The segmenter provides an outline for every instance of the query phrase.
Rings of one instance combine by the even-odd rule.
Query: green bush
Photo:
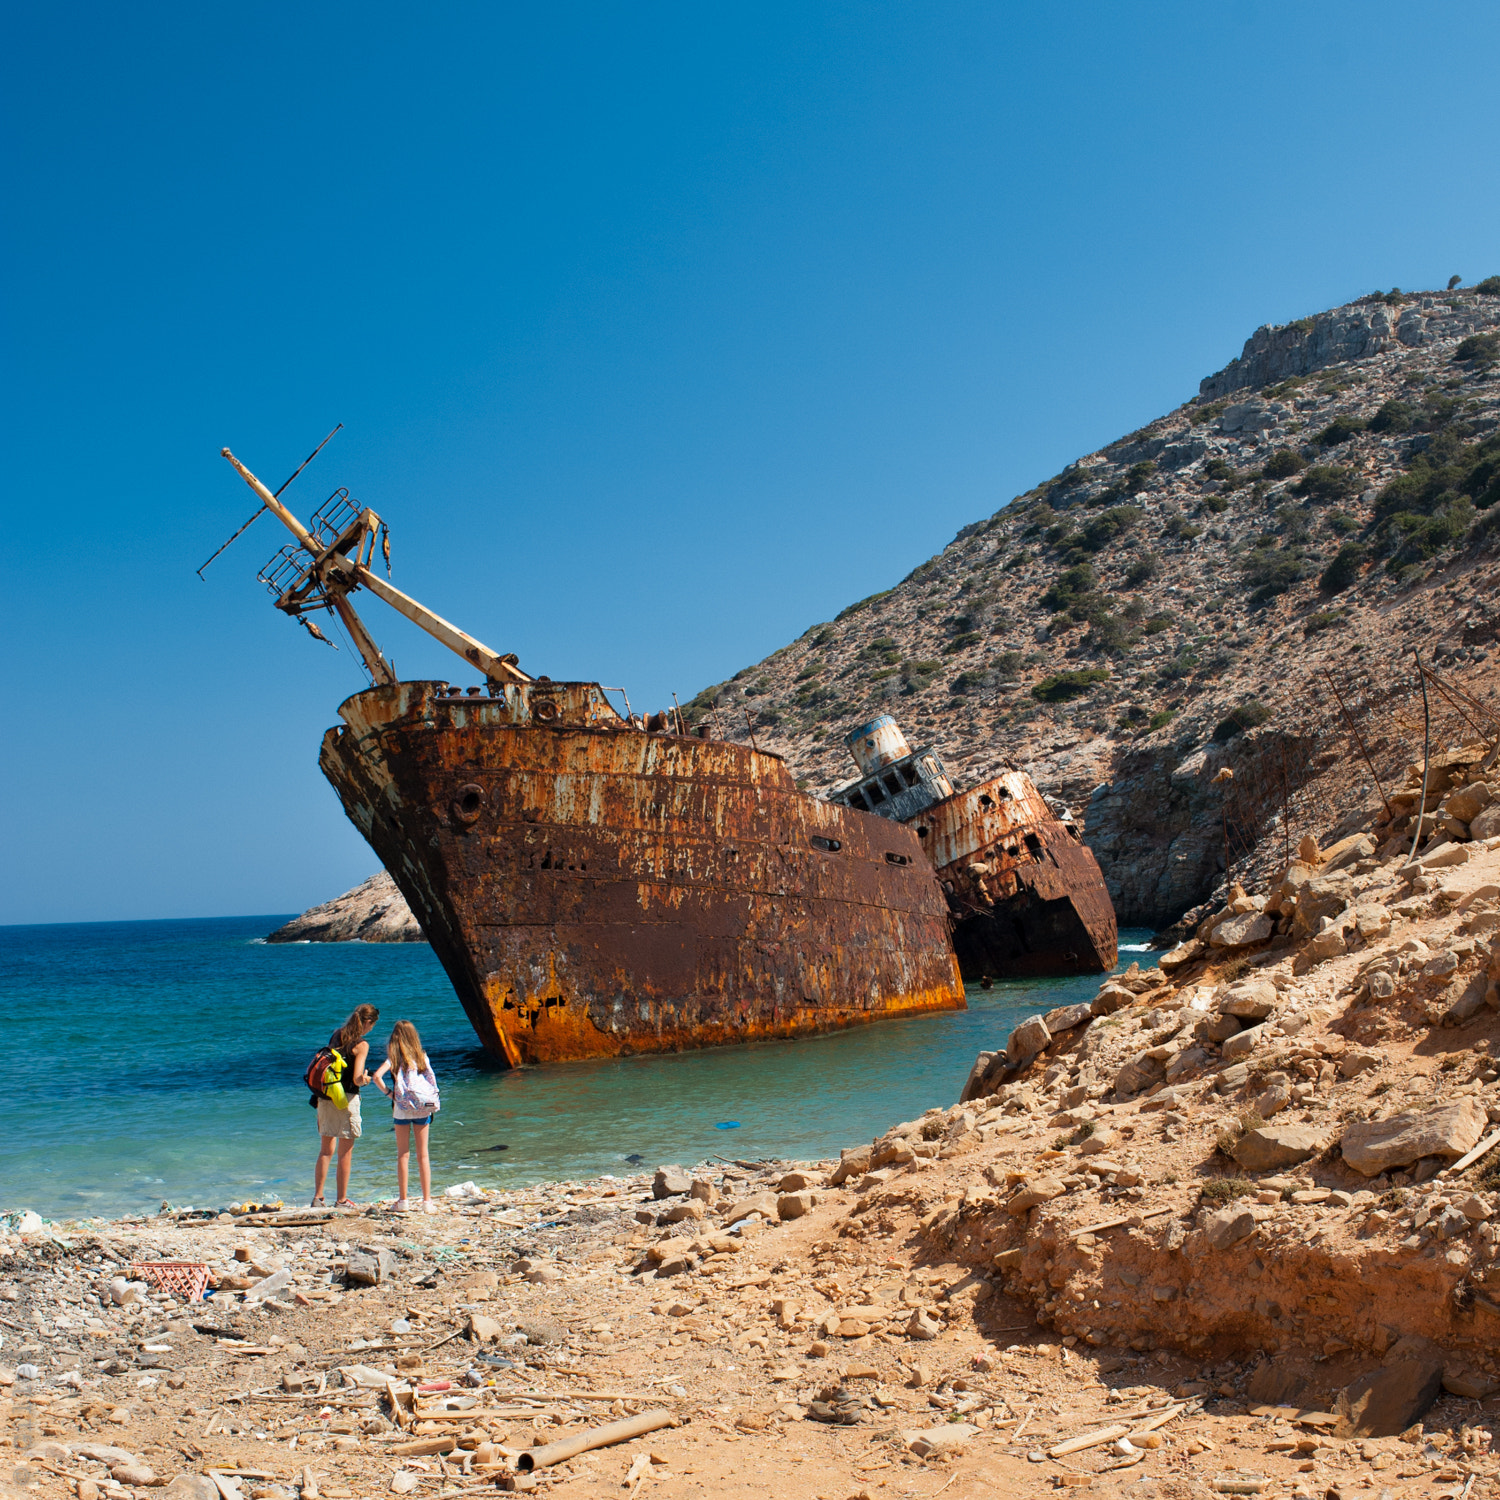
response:
[[[1304,622],[1304,636],[1308,637],[1344,622],[1348,616],[1346,610],[1338,608],[1316,612]]]
[[[1131,465],[1125,479],[1125,488],[1128,493],[1137,494],[1157,471],[1157,464],[1151,460],[1142,460]]]
[[[1190,413],[1190,421],[1193,426],[1202,425],[1218,417],[1227,407],[1230,403],[1228,399],[1224,398],[1197,407]]]
[[[1306,496],[1315,501],[1328,502],[1345,499],[1357,493],[1360,486],[1359,474],[1353,469],[1348,467],[1315,465],[1307,470],[1294,489],[1297,494]]]
[[[1346,416],[1339,416],[1318,434],[1317,439],[1320,445],[1326,447],[1338,445],[1366,429],[1366,423],[1362,420]]]
[[[1176,540],[1192,540],[1204,533],[1204,527],[1190,522],[1178,512],[1173,512],[1168,517],[1163,528],[1164,534]]]
[[[1022,567],[1031,560],[1031,554],[1022,549],[1004,563],[1002,571],[1009,572],[1014,571]]]
[[[1229,502],[1226,496],[1221,493],[1208,493],[1201,498],[1201,503],[1204,509],[1214,514],[1221,514],[1228,509]]]
[[[1155,578],[1161,572],[1161,560],[1154,552],[1146,552],[1135,559],[1126,574],[1125,583],[1128,588],[1136,588]]]
[[[1152,715],[1148,723],[1148,729],[1154,731],[1169,724],[1176,717],[1176,710],[1170,709],[1163,709]]]
[[[1471,335],[1463,339],[1455,349],[1452,358],[1454,362],[1472,362],[1488,364],[1500,357],[1500,334],[1488,333]]]
[[[1212,737],[1216,743],[1224,743],[1244,731],[1262,724],[1272,717],[1272,710],[1260,701],[1250,700],[1232,711],[1216,725]]]
[[[1088,552],[1097,553],[1134,527],[1141,518],[1142,512],[1138,506],[1124,505],[1106,510],[1093,518],[1085,525],[1076,544]]]
[[[1479,295],[1500,296],[1500,276],[1490,276],[1479,282],[1474,289]]]
[[[894,588],[874,594],[852,604],[840,612],[835,618],[836,622],[841,622],[872,605],[888,597],[894,592]]]
[[[1332,595],[1341,592],[1357,581],[1368,557],[1368,549],[1360,543],[1350,542],[1344,544],[1320,577],[1319,586],[1322,592]]]
[[[1041,606],[1055,610],[1065,610],[1081,597],[1092,592],[1097,586],[1097,574],[1091,563],[1083,562],[1065,571],[1041,596],[1039,602]]]
[[[1399,576],[1404,569],[1425,561],[1459,540],[1469,528],[1475,513],[1475,507],[1467,497],[1459,497],[1429,516],[1402,511],[1386,518],[1379,533],[1380,539],[1394,550],[1386,565],[1388,573]]]
[[[1415,423],[1418,417],[1418,409],[1411,403],[1393,398],[1383,403],[1369,423],[1370,430],[1377,432],[1387,432],[1398,433],[1408,431]]]
[[[795,682],[802,682],[819,675],[823,669],[821,663],[812,663],[802,668],[796,675]]]
[[[994,669],[1002,679],[1013,679],[1019,676],[1023,661],[1022,654],[1015,650],[1008,650],[997,657],[994,662]]]
[[[1204,477],[1210,480],[1223,481],[1237,475],[1237,471],[1227,460],[1216,456],[1206,461],[1204,465]]]
[[[1093,649],[1113,654],[1119,654],[1134,644],[1135,640],[1126,623],[1117,616],[1106,611],[1092,620],[1087,645]]]
[[[964,632],[951,639],[943,648],[943,654],[948,655],[956,654],[968,649],[982,639],[980,632]]]
[[[1255,607],[1263,606],[1273,598],[1288,591],[1307,576],[1308,565],[1299,548],[1272,549],[1258,544],[1241,558],[1241,570],[1246,582],[1252,586],[1251,604]]]
[[[1480,510],[1500,501],[1500,436],[1493,436],[1477,444],[1465,444],[1453,430],[1439,433],[1405,473],[1397,476],[1381,492],[1375,502],[1376,521],[1399,512],[1430,514],[1453,503],[1458,496],[1468,496]]]
[[[1144,628],[1146,635],[1152,635],[1159,634],[1172,627],[1175,622],[1175,617],[1168,613],[1157,613],[1147,619]]]
[[[961,673],[949,683],[950,694],[960,696],[979,689],[984,685],[984,673],[977,671],[969,670]]]
[[[1275,514],[1282,536],[1289,542],[1300,542],[1306,540],[1310,528],[1307,513],[1299,507],[1287,503],[1277,508]]]
[[[869,642],[868,649],[873,651],[882,652],[897,649],[897,642],[893,637],[883,636],[874,639]]]
[[[1108,680],[1110,675],[1106,669],[1086,669],[1060,672],[1037,683],[1031,690],[1031,696],[1041,702],[1051,703],[1064,702],[1088,694],[1097,683]]]
[[[1333,511],[1325,518],[1328,529],[1337,535],[1348,536],[1359,530],[1361,524],[1357,518],[1341,511]]]
[[[1306,460],[1296,450],[1285,448],[1276,451],[1263,467],[1262,474],[1267,479],[1280,479],[1287,478],[1306,468]]]
[[[1192,675],[1201,664],[1200,659],[1195,651],[1191,647],[1185,646],[1180,649],[1175,657],[1158,669],[1157,676],[1161,681],[1177,681]]]

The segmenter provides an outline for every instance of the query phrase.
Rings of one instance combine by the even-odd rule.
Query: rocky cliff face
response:
[[[1412,753],[1413,648],[1482,698],[1494,694],[1495,637],[1500,623],[1500,280],[1474,291],[1380,296],[1252,335],[1239,359],[1203,382],[1199,396],[974,523],[892,589],[859,602],[693,701],[694,717],[716,713],[723,733],[746,739],[742,710],[752,713],[757,741],[784,754],[809,790],[827,790],[851,773],[841,734],[878,711],[894,712],[914,742],[934,743],[961,779],[979,779],[1013,763],[1081,816],[1124,923],[1164,924],[1209,894],[1229,864],[1248,858],[1267,837],[1326,831],[1375,794],[1327,681],[1329,671],[1352,706],[1382,773]]]
[[[425,942],[423,932],[388,873],[381,871],[344,895],[315,907],[268,935],[267,942],[326,942],[349,941],[380,942]]]

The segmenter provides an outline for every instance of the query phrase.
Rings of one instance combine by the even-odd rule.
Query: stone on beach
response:
[[[659,1200],[667,1197],[685,1195],[691,1192],[693,1184],[692,1177],[679,1166],[659,1166],[654,1176],[652,1188],[653,1197]]]
[[[1020,1022],[1013,1030],[1008,1040],[1006,1050],[1009,1061],[1014,1065],[1027,1061],[1042,1051],[1051,1041],[1051,1034],[1041,1015],[1033,1015]]]
[[[1238,1165],[1250,1171],[1268,1171],[1299,1164],[1321,1153],[1331,1142],[1334,1133],[1327,1127],[1305,1124],[1266,1125],[1253,1128],[1242,1134],[1230,1153]]]

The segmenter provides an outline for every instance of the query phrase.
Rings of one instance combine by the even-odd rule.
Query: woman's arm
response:
[[[362,1041],[355,1047],[352,1067],[355,1083],[361,1086],[372,1081],[364,1066],[369,1052],[369,1045],[368,1041]]]
[[[382,1063],[373,1076],[371,1081],[384,1093],[390,1094],[391,1090],[387,1089],[382,1081],[383,1077],[391,1068],[391,1063],[388,1059]]]

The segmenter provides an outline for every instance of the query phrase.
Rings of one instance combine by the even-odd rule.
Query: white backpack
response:
[[[428,1113],[440,1109],[440,1095],[435,1082],[424,1072],[409,1068],[402,1070],[395,1082],[395,1102],[404,1111],[416,1114]]]

